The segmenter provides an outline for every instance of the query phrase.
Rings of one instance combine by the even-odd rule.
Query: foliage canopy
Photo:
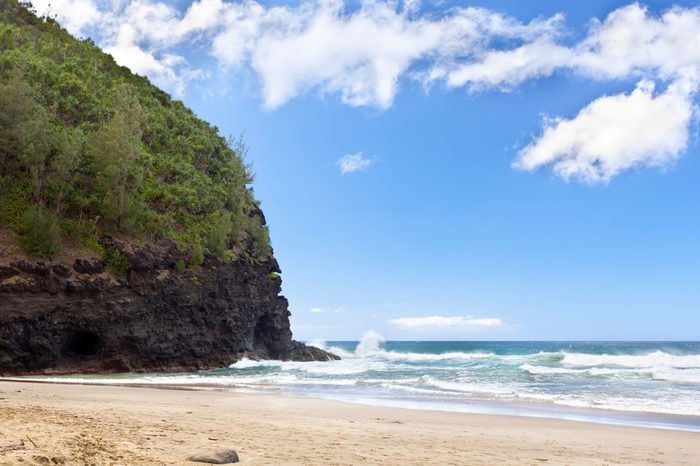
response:
[[[77,40],[50,18],[40,18],[16,0],[3,0],[0,4],[0,221],[20,235],[20,244],[35,244],[26,251],[35,256],[50,257],[60,245],[53,241],[78,241],[90,245],[102,234],[119,235],[141,239],[169,237],[190,250],[197,263],[204,252],[222,257],[233,257],[235,250],[258,260],[271,255],[267,230],[250,187],[252,177],[249,167],[244,163],[245,147],[238,141],[226,140],[218,134],[218,129],[199,119],[184,105],[150,83],[147,78],[135,75],[100,50],[89,40]],[[51,244],[46,247],[36,246],[39,236],[25,242],[29,224],[45,226],[51,233]]]

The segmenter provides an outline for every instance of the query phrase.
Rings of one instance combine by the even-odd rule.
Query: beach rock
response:
[[[71,272],[69,268],[66,266],[62,264],[52,265],[51,269],[54,273],[55,274],[61,277],[66,277],[70,276]]]
[[[297,361],[318,361],[341,360],[338,356],[315,347],[306,345],[299,342],[294,342],[290,355],[290,359]]]
[[[21,260],[10,263],[10,266],[20,271],[31,275],[40,276],[46,277],[48,274],[50,269],[48,268],[44,262],[38,262],[34,263],[26,260]]]
[[[100,259],[83,259],[79,258],[75,260],[73,267],[76,272],[83,274],[96,274],[100,273],[105,270],[106,263]]]
[[[188,256],[171,240],[136,244],[104,237],[102,247],[117,249],[129,262],[129,273],[122,277],[104,266],[102,260],[85,258],[69,264],[18,261],[2,266],[0,278],[0,375],[204,370],[225,367],[243,358],[293,360],[325,360],[338,358],[324,351],[292,340],[287,299],[281,295],[281,280],[275,275],[281,271],[274,257],[261,261],[252,261],[243,257],[228,262],[207,255],[202,266],[177,273],[172,271],[173,265]]]
[[[239,458],[235,450],[231,449],[227,450],[223,450],[208,452],[204,452],[198,453],[186,459],[189,461],[194,462],[213,464],[230,464],[239,462]]]
[[[13,267],[0,265],[0,279],[11,277],[16,275],[20,273],[21,272]]]

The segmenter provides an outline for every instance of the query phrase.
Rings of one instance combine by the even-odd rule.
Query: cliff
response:
[[[186,255],[170,240],[141,245],[104,237],[103,245],[118,251],[129,261],[127,276],[119,277],[98,257],[78,258],[72,263],[18,260],[0,266],[0,374],[39,374],[105,372],[194,370],[225,367],[243,357],[303,360],[326,360],[336,357],[318,349],[293,341],[290,329],[287,301],[280,293],[279,266],[274,258],[258,263],[245,259],[226,261],[208,255],[200,269],[178,270],[177,263]]]
[[[264,217],[252,189],[253,175],[245,160],[246,148],[241,141],[223,138],[217,128],[200,119],[182,103],[118,64],[91,41],[75,39],[49,16],[41,18],[17,0],[0,1],[0,374],[187,370],[223,367],[243,357],[308,360],[333,358],[328,353],[292,341],[286,299],[280,295],[281,284]]]

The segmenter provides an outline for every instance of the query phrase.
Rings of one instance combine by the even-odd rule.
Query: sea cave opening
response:
[[[254,346],[261,349],[270,350],[268,343],[272,334],[273,336],[275,332],[274,323],[269,315],[265,314],[258,319],[254,328]]]
[[[86,357],[93,356],[97,353],[100,343],[100,338],[96,333],[87,331],[77,331],[70,335],[67,341],[66,348],[66,352],[71,355],[81,357]]]

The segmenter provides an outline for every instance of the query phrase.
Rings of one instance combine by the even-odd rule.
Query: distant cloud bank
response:
[[[470,316],[444,317],[443,316],[436,315],[427,317],[406,317],[391,319],[387,322],[402,328],[415,329],[440,328],[466,328],[489,327],[497,327],[503,324],[501,318],[477,318]]]
[[[671,165],[687,148],[691,123],[698,120],[696,101],[700,84],[700,8],[673,7],[656,16],[638,2],[613,10],[603,20],[594,19],[580,42],[566,43],[569,36],[562,13],[525,23],[504,14],[477,7],[446,8],[442,13],[421,12],[419,2],[365,1],[355,8],[339,0],[302,1],[298,6],[265,6],[254,1],[198,0],[182,12],[162,1],[34,0],[39,13],[49,9],[76,36],[98,30],[100,44],[122,64],[180,95],[189,83],[209,75],[207,71],[193,68],[177,49],[193,43],[215,58],[223,70],[247,68],[258,78],[263,104],[272,109],[308,92],[337,96],[345,105],[391,108],[402,79],[419,81],[426,87],[462,88],[471,93],[488,90],[509,91],[530,80],[547,77],[559,71],[595,81],[636,80],[636,88],[628,92],[596,98],[571,118],[548,118],[539,134],[519,151],[514,167],[529,171],[549,166],[557,176],[589,183],[605,183],[622,172],[638,167]],[[339,168],[343,174],[365,169],[372,163],[357,153]]]

